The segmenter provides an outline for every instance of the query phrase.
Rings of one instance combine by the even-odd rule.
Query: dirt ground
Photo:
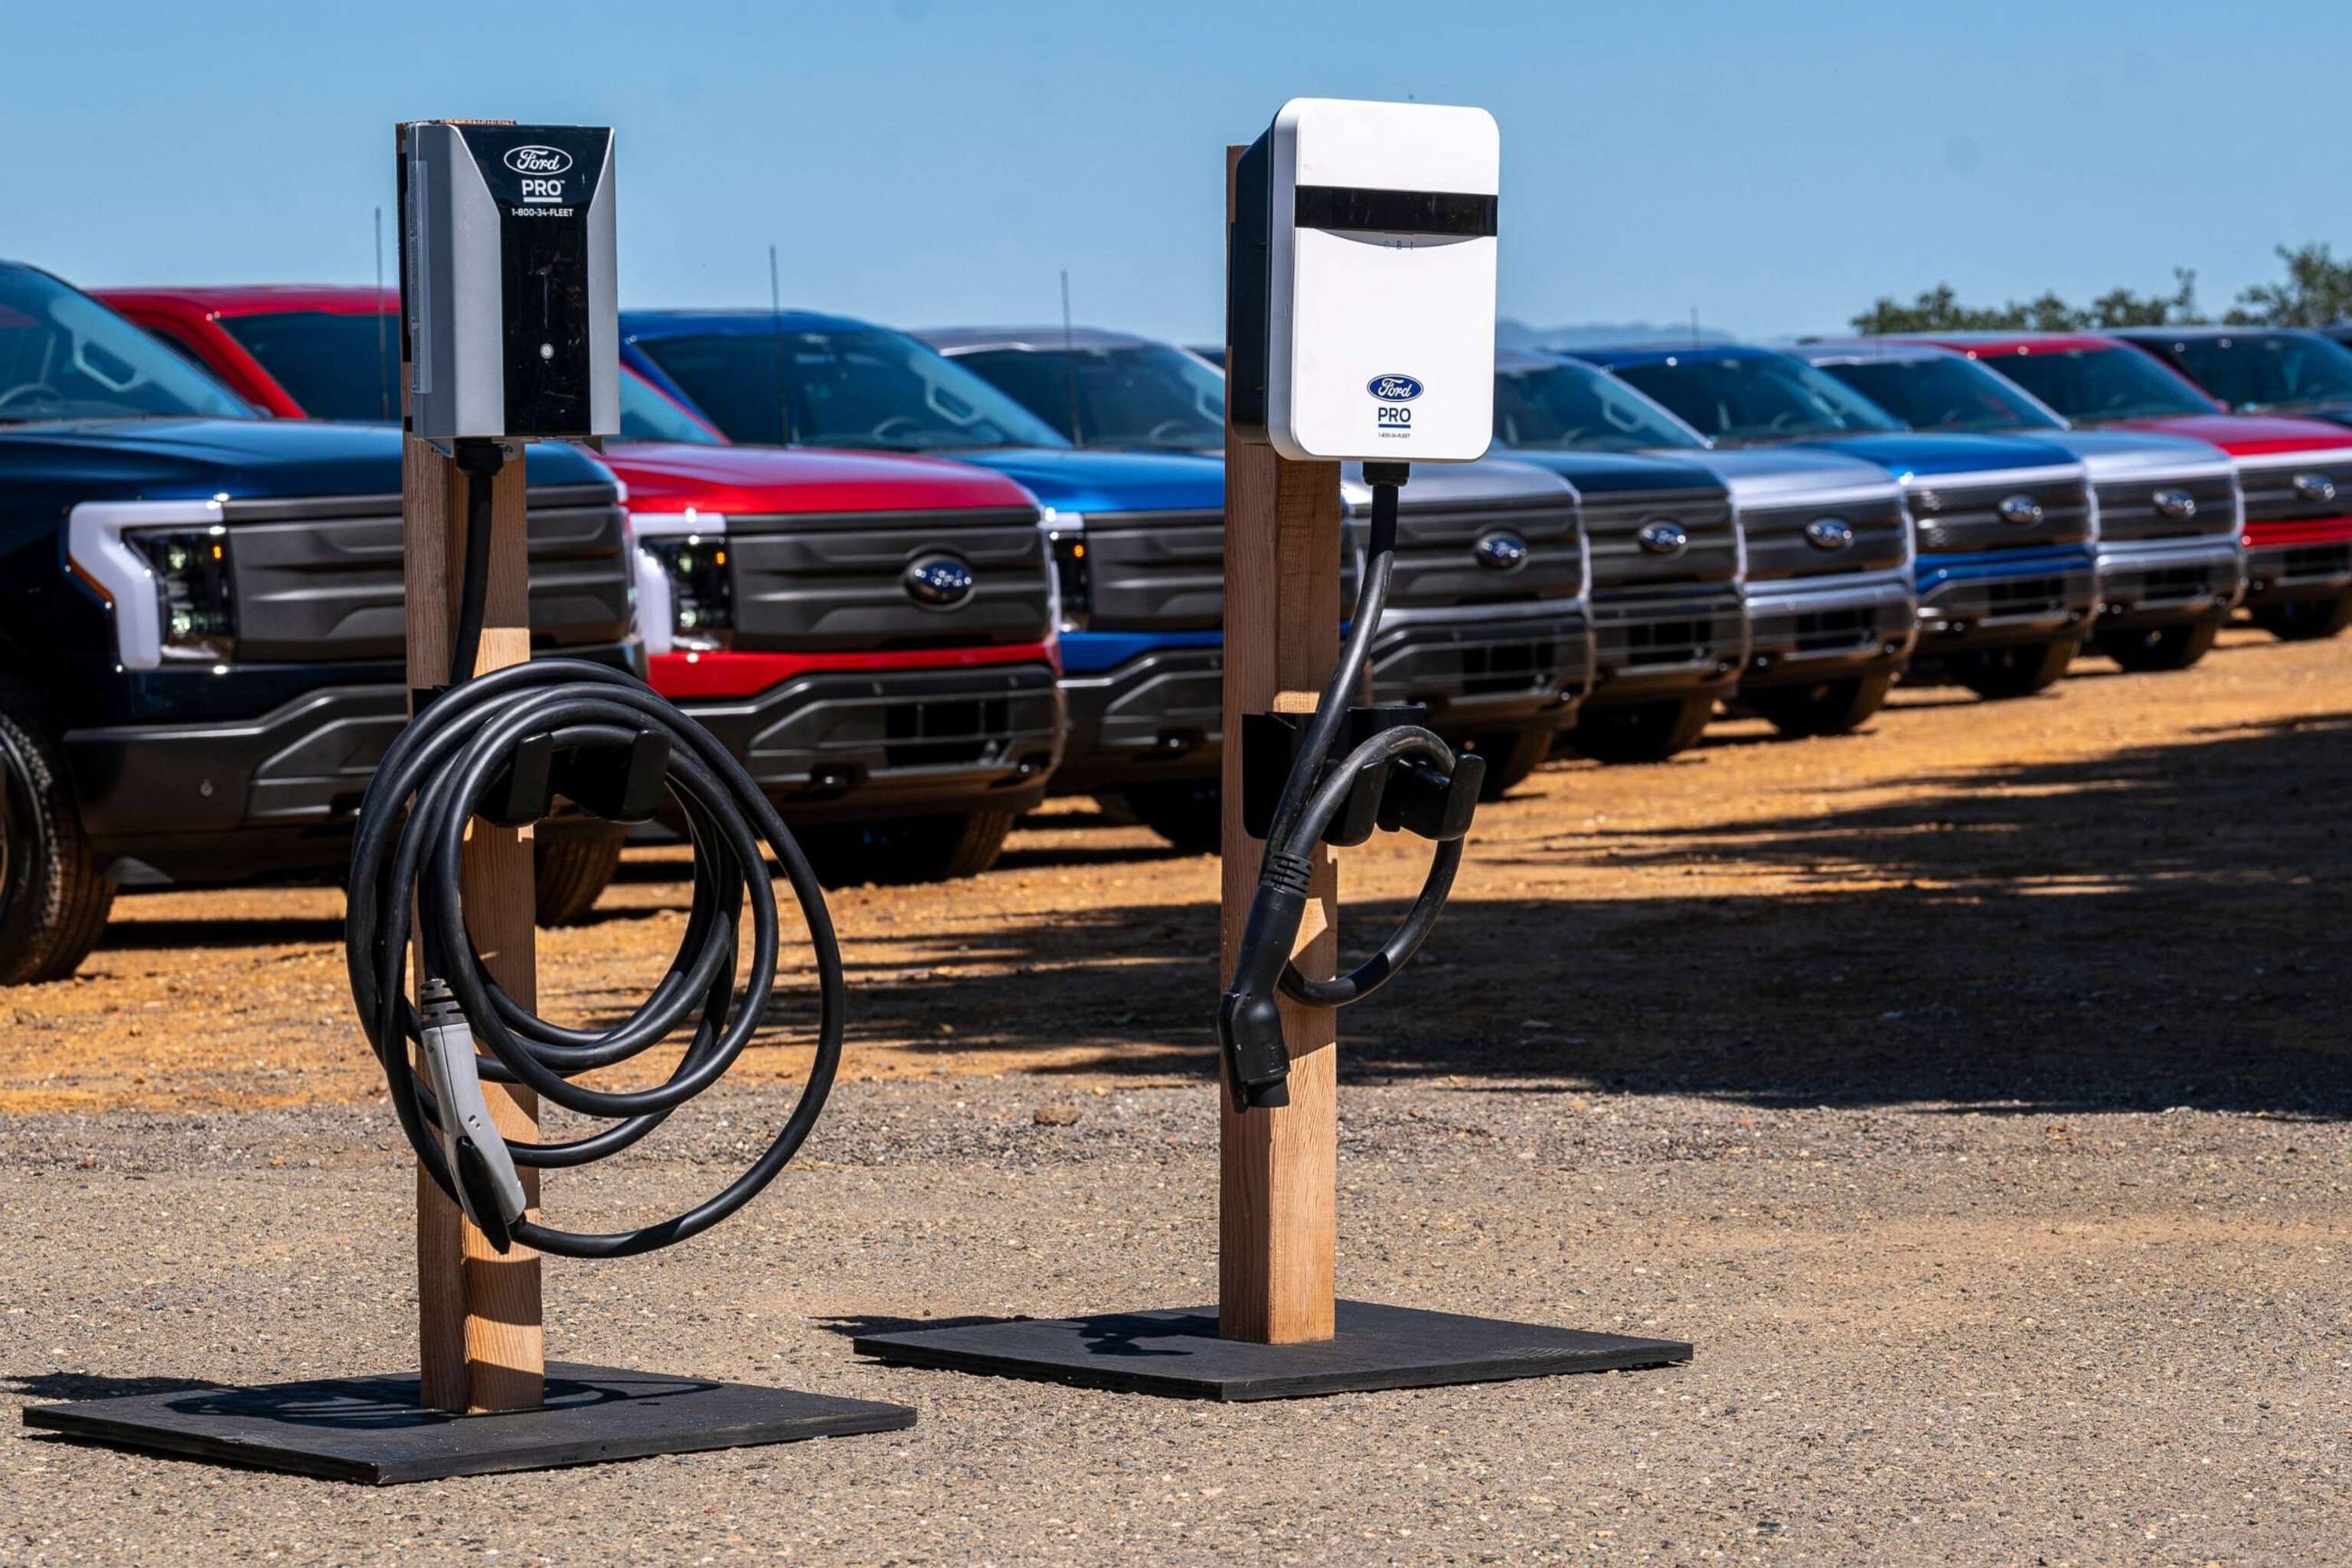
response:
[[[0,1562],[407,1556],[906,1562],[1202,1560],[2311,1563],[2352,1561],[2352,1357],[2344,901],[2352,873],[2339,792],[2352,764],[2352,642],[2294,647],[2237,632],[2196,672],[2126,678],[2096,659],[2045,698],[1990,706],[1950,688],[1907,688],[1862,737],[1790,742],[1737,722],[1667,766],[1555,765],[1481,817],[1447,920],[1407,977],[1343,1020],[1342,1289],[1364,1298],[1675,1334],[1701,1347],[1686,1370],[1217,1409],[867,1366],[840,1331],[880,1321],[1193,1304],[1213,1294],[1214,1119],[1208,1078],[1216,868],[1074,800],[1039,815],[990,877],[939,888],[843,889],[832,900],[856,997],[844,1088],[803,1163],[742,1220],[657,1261],[550,1269],[554,1353],[905,1400],[922,1425],[894,1437],[373,1493],[119,1456],[43,1439],[0,1441]],[[399,1366],[410,1352],[405,1160],[349,1011],[332,889],[126,895],[106,943],[73,980],[0,997],[0,1180],[19,1245],[1,1264],[0,1364],[16,1403],[196,1380],[251,1381]],[[558,1223],[686,1203],[716,1185],[805,1058],[785,1019],[729,1091],[615,1166],[550,1183]],[[681,862],[636,854],[588,926],[543,937],[541,995],[551,1016],[608,1017],[654,975],[684,919]],[[1420,851],[1383,841],[1343,859],[1347,930],[1381,925],[1418,886]]]

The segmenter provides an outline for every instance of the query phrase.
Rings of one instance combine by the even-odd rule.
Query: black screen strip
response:
[[[1301,228],[1457,237],[1494,237],[1497,233],[1497,196],[1491,195],[1301,185],[1296,190],[1295,223]]]

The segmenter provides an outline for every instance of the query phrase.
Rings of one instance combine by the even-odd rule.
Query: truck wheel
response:
[[[1466,747],[1486,760],[1486,769],[1479,797],[1486,802],[1500,800],[1507,792],[1526,781],[1549,756],[1559,733],[1553,727],[1545,727],[1502,731],[1473,737]]]
[[[536,924],[545,929],[576,924],[584,920],[618,869],[626,830],[616,827],[595,833],[567,833],[558,837],[534,837]]]
[[[2256,625],[2284,641],[2318,640],[2332,637],[2352,626],[2352,595],[2326,600],[2298,600],[2255,606],[2249,613]]]
[[[1121,793],[1127,805],[1143,824],[1179,850],[1189,855],[1219,854],[1222,841],[1222,791],[1217,780],[1170,781],[1135,786]]]
[[[0,708],[0,984],[27,984],[60,979],[71,974],[101,936],[114,896],[114,885],[100,875],[92,859],[61,759],[45,737],[14,712]]]
[[[2101,632],[2095,638],[2096,648],[2125,670],[2137,672],[2176,671],[2189,668],[2198,663],[2213,646],[2219,628],[2218,621],[2207,620],[2190,625],[2157,628]]]
[[[1015,817],[1010,810],[976,810],[961,813],[917,816],[864,825],[826,825],[795,831],[795,836],[823,884],[835,888],[864,884],[899,885],[954,879],[982,874],[995,865]]]
[[[1895,678],[1894,672],[1888,671],[1811,685],[1768,689],[1743,696],[1742,701],[1772,724],[1781,734],[1791,737],[1839,736],[1853,731],[1882,709]]]
[[[1959,683],[1986,700],[2009,700],[2032,695],[2049,688],[2063,676],[2078,651],[2078,640],[2069,637],[2052,642],[1982,651],[1954,659],[1951,673]]]
[[[1567,737],[1576,752],[1608,765],[1666,761],[1696,743],[1713,714],[1714,698],[1704,694],[1626,707],[1586,710]]]

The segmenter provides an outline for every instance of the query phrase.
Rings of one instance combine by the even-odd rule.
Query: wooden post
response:
[[[1230,976],[1265,849],[1242,826],[1242,716],[1261,711],[1312,711],[1337,661],[1339,639],[1341,523],[1339,464],[1289,462],[1267,446],[1237,442],[1228,423],[1226,437],[1223,711],[1223,864],[1220,986]],[[1281,1002],[1290,1060],[1289,1106],[1241,1114],[1221,1089],[1220,1331],[1223,1338],[1276,1344],[1331,1339],[1334,1333],[1336,1221],[1336,1014]],[[1337,879],[1328,847],[1318,847],[1312,903],[1300,933],[1298,954],[1310,972],[1328,973],[1337,955]],[[1244,148],[1227,153],[1227,211],[1233,216],[1234,167]]]

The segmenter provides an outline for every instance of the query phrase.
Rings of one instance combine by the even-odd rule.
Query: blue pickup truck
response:
[[[407,700],[400,515],[401,436],[390,429],[267,420],[133,324],[46,272],[0,262],[0,984],[38,982],[68,975],[100,937],[117,887],[332,876],[348,859],[351,820],[375,762],[404,719]],[[528,455],[533,645],[643,672],[633,626],[633,565],[619,485],[596,460],[569,447],[533,445]],[[562,855],[568,827],[550,823],[541,854]]]
[[[2089,477],[2080,458],[2047,442],[2006,436],[1915,432],[1839,379],[1793,355],[1746,345],[1579,350],[1580,354],[1657,401],[1720,447],[1798,445],[1876,464],[1901,482],[1914,530],[1919,628],[1914,663],[1932,663],[1982,697],[1999,699],[2031,695],[2062,678],[2091,626],[2099,602]]]

